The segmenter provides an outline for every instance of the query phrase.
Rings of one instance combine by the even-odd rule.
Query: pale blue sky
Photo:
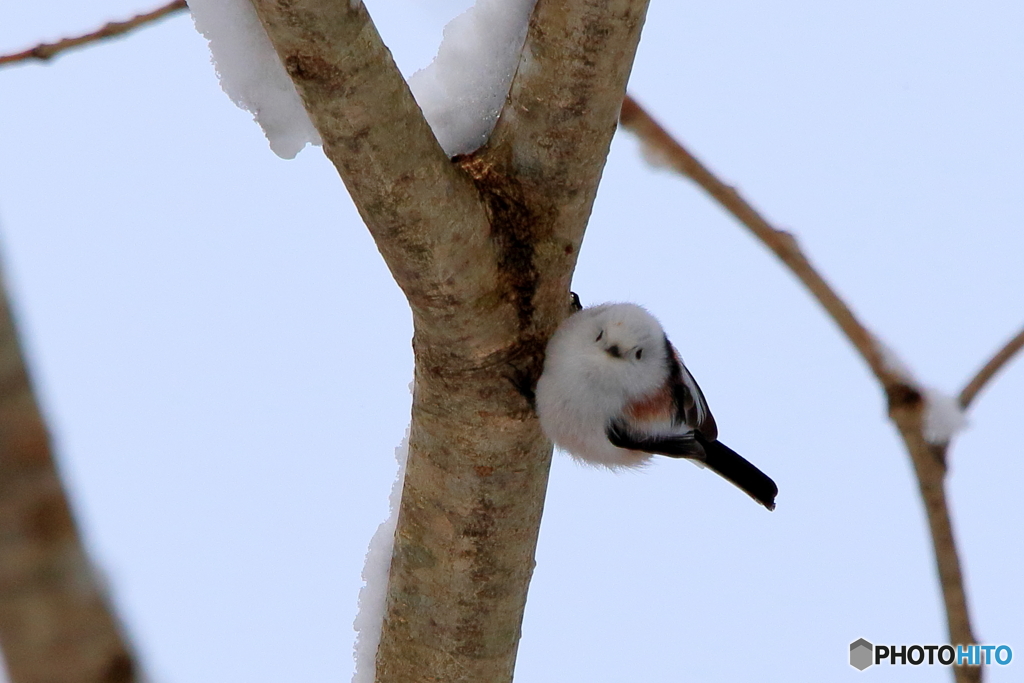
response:
[[[335,172],[316,148],[287,163],[272,155],[259,128],[219,90],[204,41],[180,15],[128,38],[67,55],[50,64],[0,69],[0,249],[31,362],[82,525],[147,668],[156,683],[263,683],[348,681],[355,604],[366,543],[386,513],[397,447],[409,420],[410,315]],[[615,139],[573,287],[587,303],[626,299],[644,304],[661,319],[707,395],[724,440],[779,482],[778,510],[771,514],[708,472],[671,460],[630,475],[585,469],[556,453],[516,679],[526,683],[723,681],[942,680],[949,673],[908,666],[855,671],[846,663],[849,642],[943,643],[946,637],[925,520],[908,460],[886,418],[882,393],[836,328],[772,256],[686,181],[645,166],[631,137]],[[1024,321],[1024,6],[1016,2],[653,2],[630,87],[640,101],[778,224],[795,232],[813,260],[862,318],[928,384],[954,392]],[[980,398],[951,454],[950,492],[978,637],[1024,654],[1022,510],[1024,363],[1018,360]],[[0,53],[83,31],[151,7],[138,1],[0,3]],[[366,4],[407,75],[431,60],[445,22],[465,4],[428,0],[377,0]],[[1018,663],[991,672],[990,683],[1019,680]]]

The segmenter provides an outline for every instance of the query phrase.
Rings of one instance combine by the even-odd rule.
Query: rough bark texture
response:
[[[498,276],[494,246],[488,236],[488,219],[473,182],[450,163],[434,137],[363,5],[353,8],[347,0],[253,0],[254,5],[323,140],[325,154],[334,163],[394,277],[408,297],[422,332],[451,342],[451,354],[470,358],[498,347],[509,330],[507,315],[495,315]],[[477,339],[470,334],[485,313],[490,315],[491,339]],[[465,328],[465,336],[454,333]]]
[[[12,683],[126,683],[136,680],[136,667],[77,533],[53,459],[49,438],[32,391],[4,291],[0,291],[0,641]]]
[[[498,682],[511,680],[545,492],[551,447],[541,433],[530,403],[546,339],[569,310],[568,286],[610,143],[646,9],[646,0],[539,0],[532,18],[522,61],[492,144],[472,155],[449,161],[440,149],[365,10],[344,0],[251,0],[324,141],[324,151],[337,168],[413,312],[416,367],[409,456],[390,577],[387,611],[377,661],[378,682],[438,681]]]

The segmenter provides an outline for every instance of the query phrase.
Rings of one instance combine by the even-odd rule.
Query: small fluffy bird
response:
[[[718,473],[772,511],[778,489],[774,481],[734,451],[717,440],[717,426],[700,389],[656,319],[638,304],[619,303],[598,305],[580,310],[565,320],[548,343],[543,372],[536,387],[536,406],[542,429],[553,442],[579,460],[612,468],[641,466],[654,454],[689,459]]]

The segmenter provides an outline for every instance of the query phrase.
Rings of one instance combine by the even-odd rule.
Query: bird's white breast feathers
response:
[[[554,443],[577,459],[611,468],[634,467],[645,463],[651,455],[616,447],[609,441],[606,430],[613,419],[623,415],[627,405],[638,398],[657,391],[667,375],[667,367],[664,362],[664,333],[655,319],[641,307],[630,304],[605,304],[580,311],[563,322],[548,344],[544,369],[537,386],[536,405],[543,431]],[[620,352],[641,350],[648,355],[643,362],[610,356],[601,344],[621,346]]]

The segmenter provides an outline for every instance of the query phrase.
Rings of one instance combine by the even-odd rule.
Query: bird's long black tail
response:
[[[735,485],[770,510],[774,510],[778,488],[773,480],[744,458],[717,440],[709,440],[696,430],[668,435],[653,435],[647,434],[639,436],[631,431],[628,424],[620,420],[611,422],[606,431],[609,441],[614,445],[624,449],[693,460],[708,467]]]
[[[731,482],[769,510],[774,510],[778,488],[774,481],[755,466],[731,449],[718,441],[710,441],[702,437],[698,431],[695,435],[705,454],[703,464]]]

